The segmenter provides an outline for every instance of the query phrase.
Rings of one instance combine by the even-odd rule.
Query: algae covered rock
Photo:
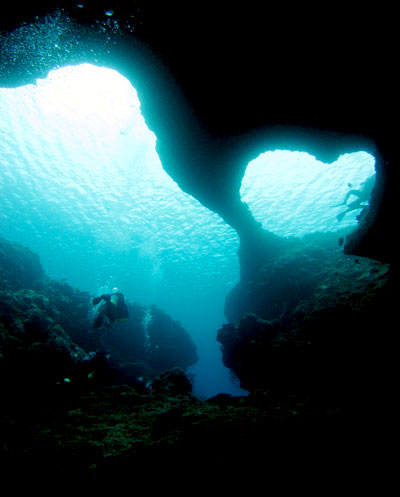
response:
[[[160,372],[177,367],[184,370],[195,363],[198,359],[196,348],[188,332],[183,328],[179,322],[174,320],[159,308],[155,306],[151,306],[151,319],[148,326],[149,344],[150,348],[149,355],[149,363],[156,371]]]
[[[316,233],[305,236],[301,239],[287,239],[278,252],[271,255],[268,250],[264,247],[264,258],[260,254],[257,261],[257,269],[249,274],[243,273],[240,281],[231,291],[226,298],[225,313],[230,322],[238,324],[243,315],[253,313],[261,318],[269,320],[285,318],[286,314],[290,315],[302,300],[312,300],[314,294],[322,286],[332,286],[348,279],[359,278],[361,273],[367,274],[371,271],[383,264],[371,259],[344,255],[339,243],[344,235],[340,233]]]
[[[153,381],[152,386],[153,391],[158,392],[166,393],[170,395],[186,395],[191,394],[192,390],[192,385],[190,380],[183,370],[177,368],[173,368],[173,369],[166,371],[159,376]]]
[[[17,395],[21,399],[35,395],[49,395],[57,385],[72,377],[77,376],[79,362],[86,355],[83,349],[76,344],[72,340],[62,327],[51,317],[51,305],[46,297],[31,290],[20,290],[16,292],[0,292],[0,319],[1,379],[2,390],[13,398]]]
[[[18,290],[24,288],[33,288],[44,276],[44,271],[42,267],[38,256],[32,252],[27,248],[16,243],[10,242],[4,239],[0,238],[0,290]]]
[[[343,404],[353,398],[366,394],[369,385],[375,383],[380,374],[381,358],[390,351],[384,337],[388,338],[394,320],[392,273],[390,265],[364,258],[339,257],[328,260],[323,270],[319,266],[312,276],[314,283],[306,292],[298,294],[297,299],[279,319],[266,320],[254,314],[243,315],[238,324],[225,324],[218,332],[217,339],[222,345],[223,362],[238,378],[242,387],[250,391],[269,390],[281,395],[290,392],[302,393],[320,401]]]
[[[141,390],[146,389],[146,385],[167,370],[178,367],[183,370],[198,360],[196,348],[189,334],[180,324],[155,306],[145,306],[129,302],[129,318],[126,322],[114,324],[113,328],[96,333],[90,321],[91,295],[72,287],[64,280],[59,281],[50,279],[44,274],[37,257],[27,249],[0,239],[0,273],[2,277],[0,289],[0,353],[1,383],[11,396],[39,393],[52,395],[55,385],[69,384],[69,388],[77,391],[113,384],[129,384]]]

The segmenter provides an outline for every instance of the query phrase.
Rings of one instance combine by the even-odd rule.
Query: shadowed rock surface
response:
[[[57,471],[64,471],[53,466],[55,456],[50,447],[45,448],[48,429],[60,430],[71,407],[79,408],[84,400],[95,396],[104,390],[124,387],[136,398],[151,398],[152,385],[154,381],[154,389],[169,395],[190,395],[192,384],[183,371],[197,360],[196,348],[186,330],[155,306],[151,307],[146,327],[143,318],[148,309],[136,304],[129,304],[130,320],[102,333],[92,330],[89,318],[90,295],[73,288],[64,281],[52,281],[43,272],[38,258],[26,248],[0,239],[0,251],[2,255],[0,271],[0,387],[2,394],[1,421],[1,458],[7,467],[29,472],[42,463]],[[64,442],[68,447],[61,457],[66,469],[71,463],[71,440],[69,436]],[[30,462],[25,466],[26,456]],[[35,449],[37,442],[41,450]]]
[[[192,396],[190,380],[179,367],[158,374],[157,365],[169,365],[173,354],[155,363],[143,355],[143,329],[128,341],[116,336],[96,343],[104,348],[92,358],[86,353],[96,341],[87,331],[87,295],[62,282],[55,282],[43,277],[32,281],[34,288],[0,291],[1,340],[0,359],[2,400],[1,445],[2,468],[11,479],[21,474],[28,476],[33,485],[73,476],[83,482],[100,483],[116,479],[123,483],[132,478],[144,479],[155,473],[168,475],[177,470],[191,476],[201,467],[214,474],[233,469],[247,475],[267,469],[273,479],[283,478],[288,470],[300,475],[311,465],[323,476],[339,469],[345,474],[356,456],[367,467],[378,444],[373,427],[365,438],[365,426],[371,424],[390,387],[390,381],[382,387],[382,357],[390,357],[392,319],[390,266],[369,259],[349,258],[336,251],[324,266],[315,263],[322,251],[313,249],[310,240],[307,250],[288,252],[275,263],[285,270],[302,255],[317,272],[300,299],[291,297],[285,305],[269,314],[265,300],[257,310],[263,318],[249,313],[237,325],[227,324],[217,334],[223,348],[223,360],[250,393],[247,397],[233,397],[224,393],[205,401]],[[171,337],[183,332],[169,317],[158,311],[149,334],[160,340],[155,331],[163,323],[171,347]],[[20,252],[28,255],[25,267],[37,266],[37,259],[24,249]],[[251,290],[263,299],[261,280]],[[20,261],[19,247],[14,244],[15,260]],[[152,381],[150,386],[140,378],[139,374]],[[139,317],[138,309],[132,306],[133,315]],[[381,329],[386,339],[378,336]]]
[[[390,357],[392,344],[391,332],[395,319],[394,296],[395,292],[394,273],[390,265],[366,258],[343,255],[336,243],[336,234],[315,234],[297,242],[274,258],[268,258],[253,279],[238,284],[228,297],[226,303],[226,312],[232,323],[225,325],[219,330],[217,339],[222,345],[224,364],[238,376],[242,387],[248,390],[295,391],[313,397],[316,402],[333,402],[343,406],[348,402],[360,401],[358,396],[367,395],[380,375],[381,360],[385,356]]]

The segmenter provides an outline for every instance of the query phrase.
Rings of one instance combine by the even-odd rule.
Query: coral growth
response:
[[[312,397],[317,402],[326,402],[342,406],[352,397],[365,395],[372,383],[367,383],[367,378],[378,374],[373,357],[380,358],[379,350],[385,343],[377,338],[378,329],[386,334],[391,328],[394,319],[392,273],[390,266],[370,259],[345,256],[333,245],[328,243],[334,235],[316,235],[301,243],[299,248],[294,246],[273,260],[268,260],[261,268],[257,278],[242,281],[230,296],[227,303],[228,313],[237,324],[224,325],[218,332],[218,341],[222,344],[223,362],[239,378],[241,386],[249,391],[266,390],[282,395],[290,392]]]
[[[111,330],[99,334],[92,329],[88,313],[91,307],[89,294],[73,288],[64,281],[54,281],[45,276],[38,257],[25,248],[0,239],[0,353],[1,385],[12,397],[17,391],[20,398],[26,394],[48,396],[68,384],[69,390],[87,388],[89,383],[96,385],[126,383],[136,386],[145,385],[167,369],[179,367],[184,370],[197,361],[196,349],[186,330],[155,306],[148,309],[135,303],[129,303],[130,319],[124,323],[116,323]],[[150,319],[145,322],[146,314]]]
[[[130,319],[104,335],[89,334],[90,326],[87,316],[89,295],[72,288],[67,283],[48,280],[36,265],[36,271],[24,270],[39,276],[28,280],[3,278],[0,293],[0,370],[2,401],[0,430],[2,469],[11,479],[23,473],[32,484],[76,478],[90,482],[126,482],[160,474],[197,473],[199,467],[221,474],[261,474],[280,479],[297,474],[340,472],[352,468],[355,460],[365,466],[370,463],[371,451],[380,452],[373,444],[371,415],[385,403],[378,400],[390,376],[382,367],[382,359],[390,347],[389,332],[394,314],[391,297],[393,293],[390,266],[367,259],[348,258],[334,252],[322,263],[320,252],[309,247],[299,258],[299,251],[282,253],[275,263],[275,274],[279,274],[278,266],[297,274],[307,275],[309,283],[301,291],[299,282],[282,273],[288,292],[287,305],[274,309],[273,281],[267,277],[273,261],[268,260],[258,279],[243,280],[239,288],[259,297],[254,303],[245,293],[237,322],[224,325],[218,332],[225,364],[249,392],[248,396],[238,397],[222,394],[204,401],[193,396],[190,379],[183,370],[198,357],[184,329],[159,309],[130,304]],[[11,267],[0,268],[1,274],[11,274]],[[9,266],[13,257],[7,244]],[[259,314],[251,313],[254,304]]]

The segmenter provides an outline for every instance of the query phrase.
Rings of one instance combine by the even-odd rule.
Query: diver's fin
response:
[[[342,219],[343,219],[346,213],[347,212],[341,212],[343,213],[339,213],[336,217],[339,223]]]

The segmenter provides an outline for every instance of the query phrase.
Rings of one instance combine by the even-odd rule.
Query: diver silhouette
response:
[[[112,323],[116,320],[121,321],[126,321],[129,316],[129,312],[123,294],[117,291],[115,293],[109,294],[103,294],[92,299],[92,304],[97,305],[104,301],[96,311],[96,314],[92,324],[93,328],[99,328],[103,326],[110,328]]]
[[[336,216],[339,223],[343,219],[346,214],[354,210],[362,208],[369,203],[370,196],[372,191],[375,184],[375,173],[368,178],[361,184],[359,189],[352,189],[347,192],[344,201],[340,204],[336,205],[335,207],[346,205],[347,209]],[[347,204],[348,201],[351,196],[357,197],[357,199]]]

